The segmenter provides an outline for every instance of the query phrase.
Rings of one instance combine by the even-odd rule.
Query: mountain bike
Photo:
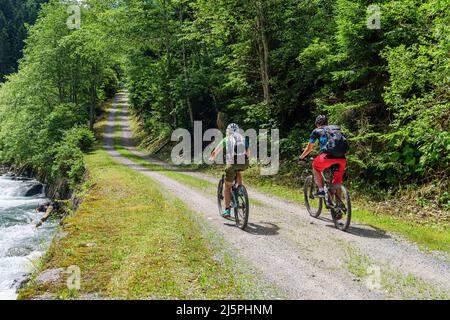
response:
[[[339,170],[338,165],[333,165],[324,171],[322,173],[324,183],[325,197],[315,197],[314,194],[319,191],[314,179],[312,172],[312,161],[315,159],[311,157],[305,159],[306,163],[305,169],[308,175],[304,184],[304,193],[305,205],[310,215],[315,218],[319,217],[324,206],[330,210],[332,219],[336,228],[343,231],[347,230],[351,221],[351,202],[348,190],[342,185],[340,188],[340,197],[331,184],[333,173]]]
[[[249,214],[249,203],[248,194],[246,189],[244,185],[237,186],[236,177],[232,187],[231,196],[231,206],[234,212],[234,216],[235,222],[237,227],[243,230],[246,228],[248,222]],[[224,194],[223,194],[225,179],[225,175],[223,175],[219,182],[217,191],[219,215],[223,218],[224,200]]]

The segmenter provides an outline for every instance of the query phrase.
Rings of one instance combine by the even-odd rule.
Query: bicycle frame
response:
[[[337,204],[333,203],[332,197],[336,195],[336,193],[331,182],[325,175],[326,172],[334,173],[331,165],[330,167],[321,172],[322,179],[324,186],[331,197],[331,200],[329,197],[328,201],[325,201],[325,204],[328,209],[330,203],[332,208]],[[315,159],[312,157],[310,157],[306,159],[307,166],[306,167],[306,172],[308,173],[310,172],[314,174],[314,170],[312,167],[312,161]]]
[[[231,200],[233,203],[233,208],[238,208],[238,202],[236,194],[237,189],[236,186],[237,175],[235,176],[234,182],[231,189]],[[223,175],[222,177],[223,181],[225,178]],[[224,186],[225,188],[225,185]],[[224,191],[225,193],[225,190]]]
[[[246,228],[248,222],[249,210],[249,205],[248,194],[246,189],[244,185],[238,186],[236,183],[236,176],[234,183],[231,187],[231,197],[229,205],[234,209],[236,225],[243,230]],[[218,189],[218,201],[219,213],[223,218],[222,209],[223,211],[224,189],[225,179],[224,174],[219,182]],[[242,214],[238,213],[242,210]],[[242,201],[239,200],[242,196]]]
[[[233,204],[234,208],[238,208],[238,202],[236,196],[236,189],[233,185],[231,192]]]

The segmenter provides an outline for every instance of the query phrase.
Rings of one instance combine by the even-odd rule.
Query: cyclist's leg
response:
[[[249,164],[248,160],[247,158],[244,164],[237,164],[235,165],[236,171],[236,181],[239,186],[242,185],[243,185],[243,177],[242,172],[246,170],[248,168]]]
[[[313,167],[313,173],[315,181],[320,190],[323,190],[324,186],[323,178],[321,173],[326,169],[325,162],[325,154],[320,154],[320,155],[316,157],[313,161],[312,165]]]
[[[337,199],[341,200],[342,199],[341,194],[342,196],[341,188],[342,182],[343,184],[343,179],[346,166],[346,159],[331,159],[329,160],[333,160],[333,164],[338,164],[339,166],[339,170],[334,172],[333,171],[333,175],[332,186],[335,192]]]
[[[225,185],[224,189],[225,207],[226,209],[230,209],[231,197],[231,189],[234,182],[234,180],[236,176],[236,171],[233,164],[228,164],[226,165],[225,174]]]
[[[243,180],[242,173],[241,171],[238,171],[236,175],[236,181],[238,186],[239,184],[239,186],[243,184]]]
[[[321,172],[315,169],[313,169],[313,173],[315,182],[319,189],[323,189],[324,188],[324,184],[323,179]]]

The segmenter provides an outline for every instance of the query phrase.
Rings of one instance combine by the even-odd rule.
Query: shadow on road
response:
[[[384,239],[391,238],[391,236],[387,234],[384,230],[371,226],[360,225],[356,224],[350,224],[350,225],[346,232],[353,235],[362,237],[380,239]],[[330,228],[336,228],[332,219],[320,216],[316,219],[325,222],[332,223],[330,224],[325,225]]]
[[[248,225],[245,231],[251,234],[258,235],[268,235],[266,236],[273,235],[277,235],[280,233],[278,232],[280,228],[276,224],[267,222],[261,222],[259,223],[248,223]]]
[[[351,224],[347,231],[348,233],[359,236],[363,237],[380,239],[384,239],[391,238],[391,236],[386,233],[387,232],[383,230],[372,226],[369,226],[359,227]]]
[[[370,226],[363,226],[359,227],[354,225],[350,225],[346,232],[347,233],[357,236],[369,238],[382,239],[387,239],[392,237],[386,233],[386,231]],[[327,225],[327,227],[331,228],[335,228],[334,224],[332,221],[331,219],[328,219],[328,221],[333,223],[333,224]]]
[[[268,236],[277,235],[280,233],[278,232],[280,228],[276,224],[267,222],[260,222],[258,223],[249,223],[244,231],[250,234],[255,235],[261,235]],[[237,226],[233,223],[225,223],[226,226],[235,227]],[[226,219],[229,220],[234,221],[234,219]]]

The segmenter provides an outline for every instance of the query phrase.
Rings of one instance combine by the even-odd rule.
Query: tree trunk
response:
[[[166,69],[166,74],[167,84],[169,84],[172,68],[171,45],[171,41],[170,43],[171,37],[169,28],[168,5],[168,1],[164,0],[162,3],[163,14],[164,26],[164,43],[162,46],[165,50],[167,58]],[[170,97],[170,93],[166,91],[165,95],[170,109],[169,115],[173,117],[173,127],[176,128],[177,126],[177,113],[174,107],[174,100]]]
[[[95,118],[95,112],[97,103],[97,99],[96,84],[94,83],[91,88],[91,100],[89,114],[89,122],[90,130],[92,131],[94,130]]]
[[[184,39],[182,42],[182,47],[183,65],[184,79],[185,85],[187,88],[188,83],[187,62],[186,53],[186,49]],[[186,100],[186,104],[188,108],[190,120],[190,124],[192,129],[194,128],[194,116],[192,106],[189,98],[187,95]],[[182,6],[179,11],[179,16],[181,28],[183,27],[183,10]]]
[[[269,62],[269,46],[267,36],[265,30],[265,23],[264,10],[263,5],[261,0],[256,0],[256,24],[259,35],[258,47],[259,51],[260,69],[262,86],[263,90],[264,101],[267,105],[270,101],[270,85]]]

